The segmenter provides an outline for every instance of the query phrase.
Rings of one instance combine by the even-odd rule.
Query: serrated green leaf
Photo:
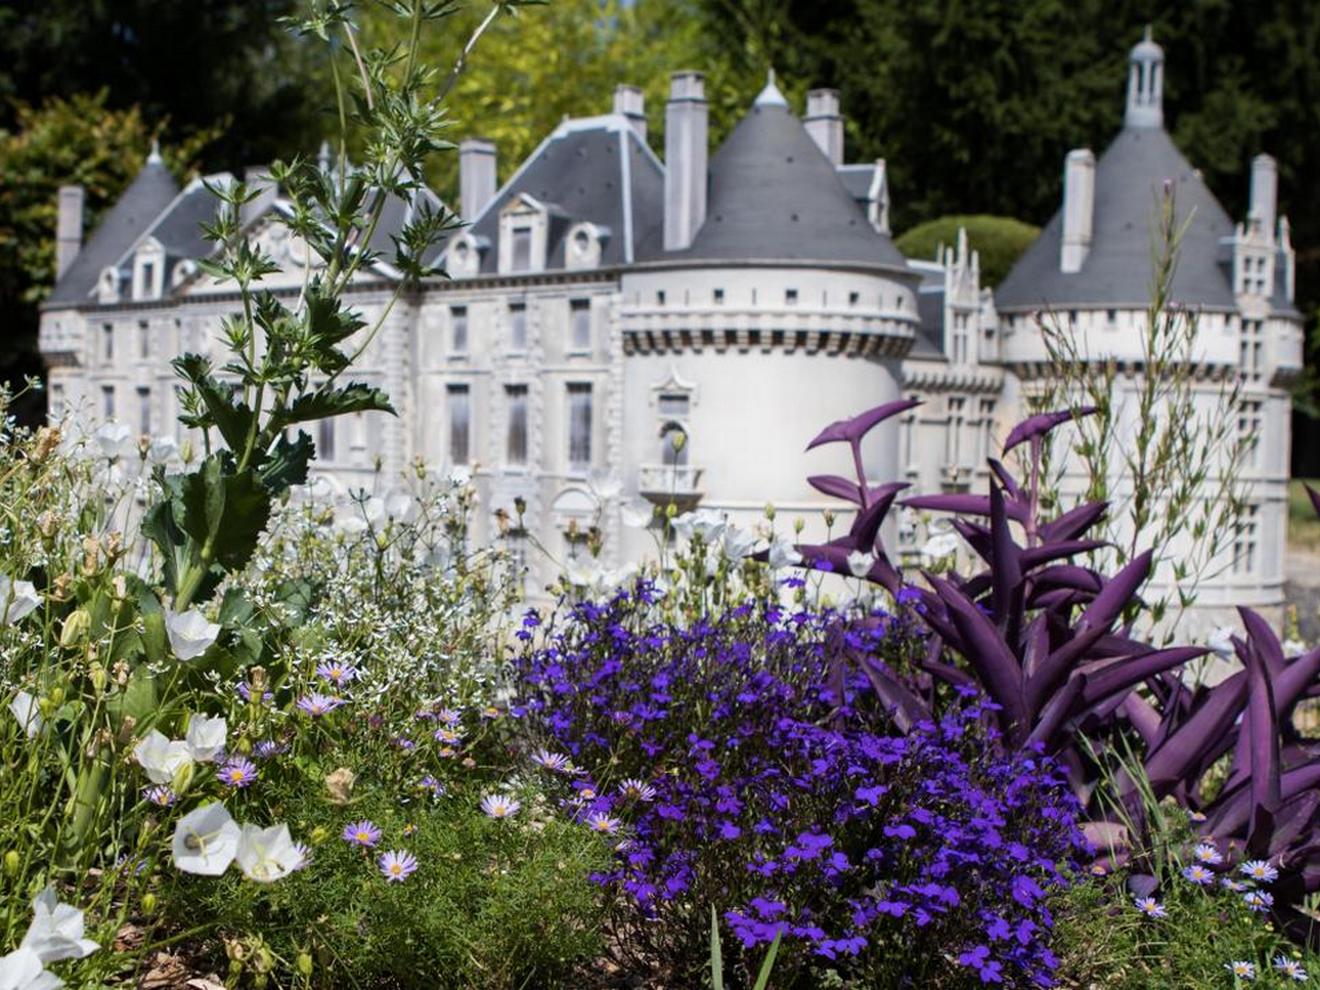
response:
[[[323,386],[314,391],[298,397],[284,410],[272,417],[272,427],[278,430],[298,422],[308,422],[355,412],[378,411],[397,414],[384,391],[361,383],[354,383],[343,387]]]
[[[315,445],[307,432],[299,431],[297,439],[291,442],[282,434],[274,447],[263,461],[260,468],[260,478],[266,489],[274,495],[280,494],[292,485],[304,484],[307,480],[309,464],[315,453]]]
[[[235,397],[233,389],[222,384],[213,377],[209,360],[201,355],[189,353],[176,358],[172,363],[178,374],[191,384],[200,397],[211,421],[219,431],[225,442],[231,450],[242,450],[253,422],[253,411]]]

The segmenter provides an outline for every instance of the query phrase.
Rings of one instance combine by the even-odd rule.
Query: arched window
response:
[[[660,429],[661,449],[661,457],[663,465],[667,467],[680,467],[688,465],[688,438],[686,430],[678,423],[670,421],[664,424]]]

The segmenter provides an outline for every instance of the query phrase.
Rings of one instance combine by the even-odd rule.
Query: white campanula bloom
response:
[[[134,749],[134,756],[152,782],[158,784],[169,784],[173,782],[180,771],[192,764],[193,760],[189,746],[185,741],[171,740],[154,728],[147,736],[140,740]]]
[[[1254,860],[1241,863],[1238,871],[1253,880],[1266,884],[1274,882],[1278,877],[1278,870],[1265,861]]]
[[[1232,657],[1235,652],[1232,641],[1235,630],[1227,626],[1219,626],[1212,631],[1207,640],[1207,645],[1211,651],[1220,657],[1226,659]]]
[[[624,525],[632,528],[643,529],[649,526],[654,516],[655,506],[646,502],[627,502],[620,507],[621,518]]]
[[[95,432],[93,439],[100,454],[107,460],[112,460],[132,454],[135,443],[131,428],[127,424],[111,420],[101,425]]]
[[[33,918],[20,946],[34,952],[44,964],[66,959],[78,959],[86,957],[99,948],[99,944],[84,937],[84,913],[72,905],[59,902],[54,887],[48,887],[33,899]]]
[[[171,648],[177,658],[185,661],[193,659],[202,654],[214,644],[218,638],[221,629],[220,624],[209,622],[201,611],[193,607],[183,612],[166,611],[166,629]]]
[[[710,545],[721,538],[727,522],[720,513],[710,509],[701,509],[678,516],[673,523],[675,532],[686,539],[692,539],[695,535]]]
[[[954,554],[958,550],[959,542],[957,535],[952,532],[943,532],[931,536],[922,547],[921,554],[926,557],[933,560],[940,560]]]
[[[236,857],[241,831],[222,804],[213,803],[197,809],[180,819],[176,827],[172,841],[172,856],[174,864],[182,872],[210,876],[222,875]]]
[[[733,560],[739,560],[750,556],[757,541],[757,537],[752,533],[732,525],[726,525],[720,537],[723,551],[726,556]]]
[[[245,823],[241,829],[236,850],[236,857],[239,867],[247,878],[259,882],[274,882],[298,869],[304,861],[304,850],[293,842],[287,825],[281,824],[267,828]]]
[[[402,524],[410,524],[417,516],[418,508],[416,500],[410,495],[406,493],[398,493],[388,497],[383,504],[384,514],[387,518]]]
[[[768,553],[768,563],[771,568],[777,570],[787,566],[800,564],[803,558],[791,542],[782,539],[771,542]]]
[[[213,762],[224,749],[227,741],[227,723],[223,717],[207,717],[200,714],[193,714],[189,720],[185,741],[192,759],[198,762]]]
[[[622,482],[618,478],[603,471],[595,471],[589,479],[589,486],[597,499],[601,502],[608,502],[619,497],[622,492]]]
[[[564,564],[564,577],[572,586],[593,589],[604,583],[605,572],[592,558],[586,561],[571,559]]]
[[[150,463],[159,466],[165,465],[177,459],[179,455],[179,445],[173,436],[164,435],[151,438],[148,447],[147,456]]]
[[[38,955],[29,948],[21,947],[0,958],[0,990],[57,990],[64,985],[62,980],[44,969],[44,964]]]
[[[29,739],[35,738],[44,726],[44,721],[41,716],[37,699],[28,692],[20,690],[10,702],[9,709],[24,730]]]
[[[32,582],[12,579],[4,575],[0,575],[0,617],[4,624],[14,624],[38,608],[42,601]]]
[[[849,553],[847,557],[847,563],[849,570],[854,577],[863,578],[869,573],[874,563],[875,557],[860,550]]]

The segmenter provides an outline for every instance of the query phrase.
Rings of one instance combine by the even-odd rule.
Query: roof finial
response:
[[[1164,54],[1162,48],[1154,42],[1152,29],[1149,23],[1145,28],[1143,39],[1131,50],[1125,126],[1148,128],[1163,127],[1162,98],[1164,63]]]
[[[153,138],[151,146],[151,150],[146,161],[147,165],[154,164],[162,164],[163,160],[160,151],[159,143],[158,139]]]
[[[788,103],[776,84],[775,70],[771,66],[767,73],[767,83],[752,105],[759,107],[766,106],[778,106],[787,107]]]

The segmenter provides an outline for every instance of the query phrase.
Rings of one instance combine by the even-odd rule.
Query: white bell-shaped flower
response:
[[[170,785],[182,769],[192,763],[192,758],[188,744],[183,741],[171,740],[154,728],[147,736],[140,740],[134,749],[135,757],[153,783],[164,785]]]
[[[257,882],[274,882],[295,871],[302,863],[303,853],[293,841],[287,825],[281,824],[267,828],[245,823],[241,828],[236,854],[238,865],[246,877]]]
[[[42,603],[33,583],[26,581],[16,581],[4,575],[0,575],[0,616],[5,624],[15,623],[34,611]]]
[[[223,717],[209,717],[194,713],[189,720],[185,741],[192,759],[198,762],[212,762],[224,750],[227,739],[227,723]]]
[[[41,959],[32,949],[21,947],[0,958],[0,990],[57,990],[64,985],[63,981],[53,974],[45,970]]]
[[[83,958],[100,948],[98,943],[84,937],[85,926],[83,911],[69,904],[59,902],[54,886],[48,887],[33,900],[33,918],[20,946],[32,950],[44,965],[58,960]]]
[[[199,656],[212,646],[218,638],[221,628],[219,624],[208,621],[203,613],[194,607],[182,612],[166,611],[166,629],[171,648],[177,658],[186,661]]]
[[[35,738],[44,726],[44,721],[41,716],[37,699],[28,692],[20,690],[10,702],[9,709],[23,728],[29,739]]]
[[[240,829],[222,804],[214,803],[197,809],[182,818],[176,826],[172,841],[172,856],[174,864],[181,871],[198,875],[215,876],[222,875],[236,857],[240,833]]]

